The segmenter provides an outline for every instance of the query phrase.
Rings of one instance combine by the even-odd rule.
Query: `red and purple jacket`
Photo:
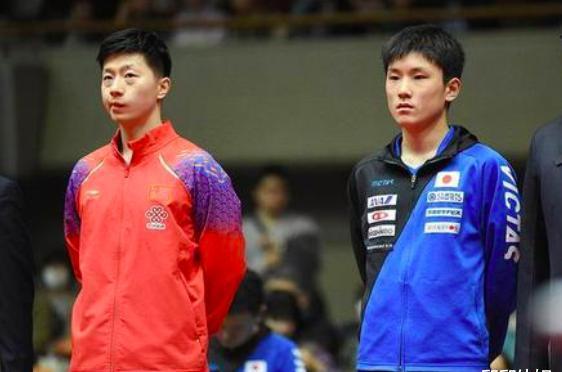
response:
[[[134,154],[127,165],[118,149],[119,132],[109,144],[78,161],[71,174],[65,200],[65,237],[75,275],[81,286],[72,314],[72,352],[70,371],[207,371],[206,357],[209,335],[219,330],[245,270],[243,236],[241,230],[241,207],[228,176],[210,155],[175,132],[170,122],[166,122],[139,139],[128,143]]]

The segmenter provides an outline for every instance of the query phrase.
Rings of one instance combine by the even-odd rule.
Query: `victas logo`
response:
[[[390,210],[378,210],[371,212],[367,214],[368,223],[371,224],[384,221],[395,221],[396,217],[396,210],[392,210],[388,209]]]
[[[450,171],[446,172],[440,172],[436,175],[435,186],[436,188],[449,187],[455,187],[453,188],[459,187],[460,179],[460,172],[456,171]]]
[[[459,203],[463,203],[464,199],[464,191],[434,191],[427,194],[427,202],[430,203],[444,202]]]
[[[379,187],[390,186],[394,185],[394,179],[381,179],[379,180],[374,180],[371,182],[371,186],[374,187]]]
[[[374,239],[380,237],[390,237],[395,236],[395,225],[387,224],[383,225],[379,225],[371,227],[368,230],[368,239]]]
[[[152,230],[162,230],[166,229],[165,219],[168,219],[169,215],[165,208],[159,205],[156,205],[151,207],[146,211],[145,216],[148,220],[148,222],[146,225],[147,229]]]
[[[393,206],[397,204],[397,199],[398,195],[396,194],[388,194],[386,195],[378,195],[372,196],[367,199],[367,206],[368,208],[372,208],[384,206]]]

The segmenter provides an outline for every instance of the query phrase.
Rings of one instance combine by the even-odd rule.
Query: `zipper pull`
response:
[[[414,189],[415,187],[416,182],[417,178],[416,174],[412,174],[411,179],[411,189]]]

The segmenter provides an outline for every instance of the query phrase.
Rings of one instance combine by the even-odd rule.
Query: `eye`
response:
[[[137,75],[133,73],[129,72],[125,74],[124,77],[128,79],[134,78],[138,76]]]
[[[420,80],[428,78],[427,77],[427,76],[422,74],[418,74],[414,76],[415,81],[416,80]]]
[[[400,77],[397,75],[389,75],[388,78],[388,80],[392,80],[394,81],[399,80]]]
[[[104,75],[102,78],[103,81],[108,81],[114,78],[110,75]]]

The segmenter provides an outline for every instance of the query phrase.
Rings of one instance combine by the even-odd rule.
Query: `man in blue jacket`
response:
[[[401,132],[381,151],[365,158],[355,165],[349,180],[351,236],[358,267],[365,286],[357,369],[373,371],[474,372],[488,369],[491,361],[501,352],[509,315],[515,306],[516,266],[519,257],[520,203],[514,172],[506,160],[462,127],[449,125],[447,115],[449,106],[460,94],[464,55],[461,44],[444,30],[429,24],[406,28],[391,38],[383,48],[382,56],[386,77],[386,91],[388,107]]]
[[[34,290],[33,273],[33,260],[29,234],[25,217],[22,194],[15,182],[0,176],[0,372],[31,372],[33,360],[32,335],[32,310]]]
[[[290,340],[269,330],[263,323],[263,317],[265,309],[265,301],[262,280],[255,272],[248,270],[238,289],[233,303],[218,335],[211,341],[209,354],[210,364],[210,371],[216,372],[305,372],[304,366],[297,346]]]

